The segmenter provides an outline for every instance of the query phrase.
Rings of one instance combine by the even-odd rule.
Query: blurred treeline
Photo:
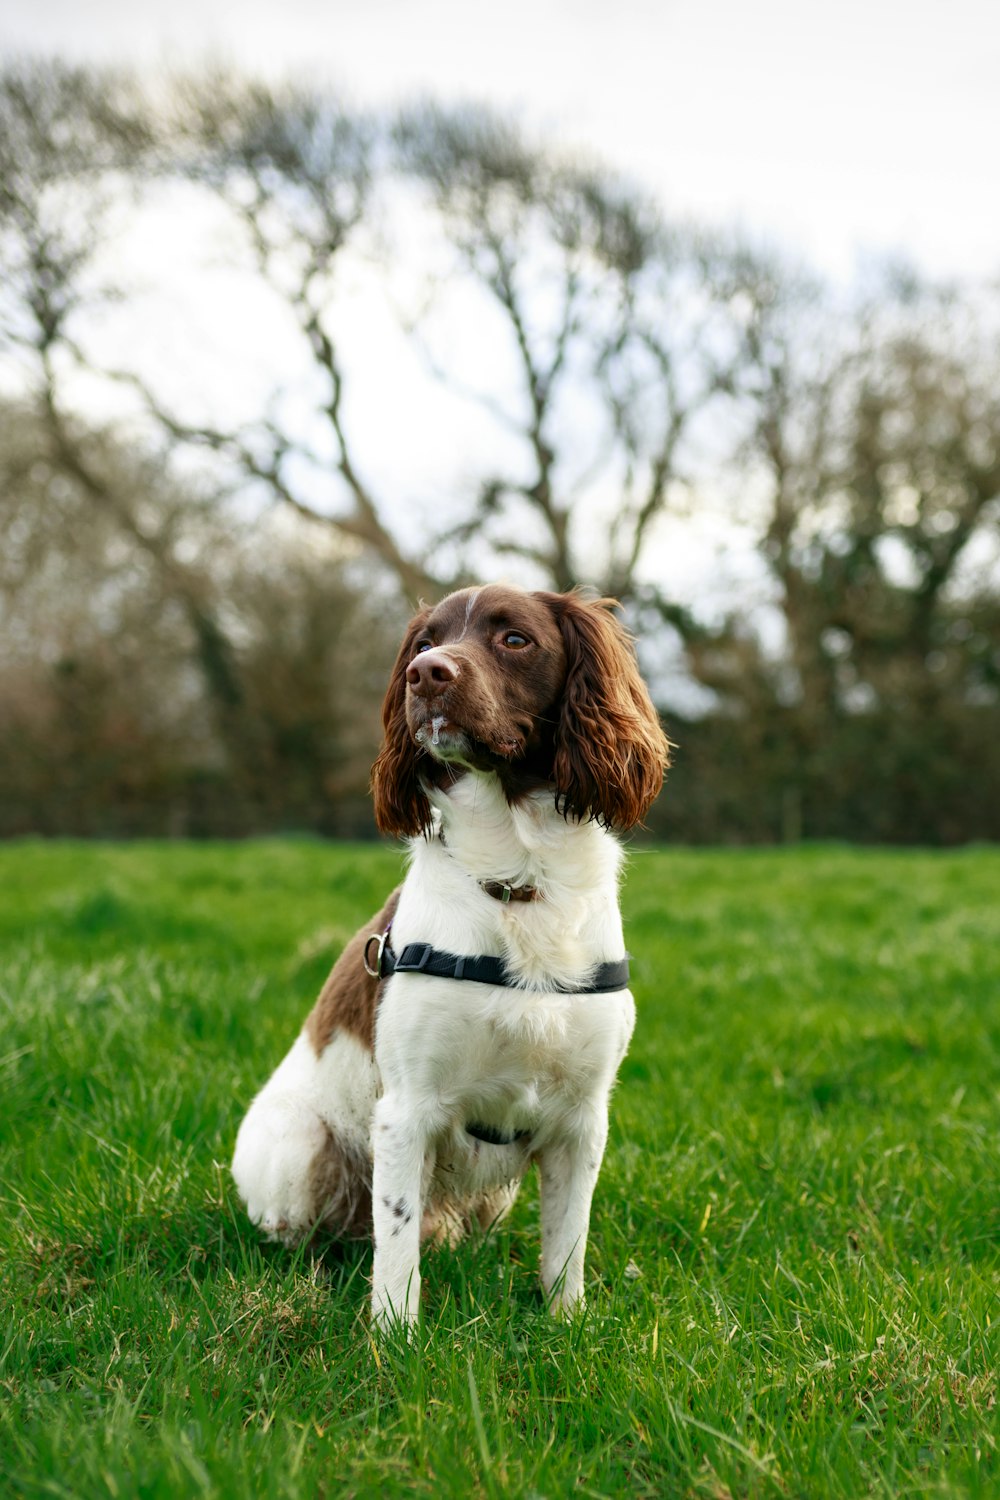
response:
[[[534,586],[588,585],[621,599],[678,756],[651,827],[674,838],[722,841],[814,837],[941,842],[1000,836],[1000,289],[934,285],[882,267],[845,293],[732,238],[678,224],[600,166],[564,158],[503,118],[424,105],[390,119],[350,112],[325,93],[206,74],[165,82],[25,61],[0,75],[0,833],[228,835],[289,828],[360,834],[371,830],[366,790],[386,672],[412,603],[473,579],[504,576]]]

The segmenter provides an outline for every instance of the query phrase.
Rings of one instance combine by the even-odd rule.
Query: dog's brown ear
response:
[[[567,673],[556,734],[554,776],[559,804],[565,812],[596,819],[607,826],[626,830],[641,822],[660,789],[669,760],[670,746],[638,669],[631,638],[611,611],[618,606],[614,599],[587,599],[577,594],[543,595],[560,625],[567,659]]]
[[[431,609],[425,607],[410,621],[392,671],[382,709],[383,743],[372,768],[371,783],[376,824],[381,833],[401,837],[415,835],[424,831],[430,823],[431,811],[427,798],[420,784],[417,768],[418,750],[409,733],[405,714],[406,670],[414,655],[416,643],[424,628]]]

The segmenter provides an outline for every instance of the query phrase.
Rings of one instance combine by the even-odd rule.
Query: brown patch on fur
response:
[[[520,1175],[511,1182],[500,1187],[463,1199],[447,1197],[433,1198],[425,1208],[422,1216],[420,1236],[421,1243],[439,1247],[456,1248],[467,1235],[477,1230],[486,1233],[506,1217],[517,1195],[521,1180]]]
[[[342,1239],[371,1239],[373,1231],[372,1202],[372,1163],[370,1158],[347,1146],[328,1127],[326,1144],[313,1161],[311,1186],[319,1224]]]
[[[611,598],[589,599],[573,593],[536,595],[547,602],[562,630],[567,662],[566,679],[561,700],[553,772],[558,804],[565,812],[594,817],[607,826],[627,830],[640,823],[662,787],[671,747],[639,672],[632,640],[612,611],[618,606]]]
[[[397,887],[391,894],[382,910],[352,937],[335,963],[305,1024],[305,1031],[316,1055],[320,1057],[337,1030],[348,1031],[371,1053],[374,1043],[374,1026],[379,980],[368,974],[364,964],[365,947],[372,935],[383,933],[395,914],[401,887]]]
[[[383,743],[371,771],[371,786],[376,824],[383,834],[402,837],[421,832],[430,822],[430,806],[420,784],[417,748],[411,739],[406,716],[407,683],[406,673],[431,610],[425,606],[410,621],[391,673],[382,709]]]

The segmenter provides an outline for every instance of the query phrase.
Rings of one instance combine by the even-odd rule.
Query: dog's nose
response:
[[[406,682],[417,696],[430,699],[442,695],[457,679],[460,671],[455,661],[440,650],[431,649],[417,655],[410,663],[406,672]]]

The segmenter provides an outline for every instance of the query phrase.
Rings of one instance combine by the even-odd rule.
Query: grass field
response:
[[[22,1496],[713,1496],[1000,1495],[997,1397],[1000,1325],[1000,850],[938,854],[814,848],[765,852],[634,851],[624,898],[640,1023],[613,1102],[611,1140],[594,1207],[585,1318],[564,1326],[549,1322],[536,1291],[538,1198],[530,1178],[508,1225],[484,1241],[426,1257],[422,1332],[412,1346],[371,1338],[366,1307],[369,1249],[331,1246],[319,1263],[259,1244],[236,1200],[226,1167],[241,1111],[293,1037],[332,958],[398,875],[398,855],[384,848],[279,841],[231,846],[22,844],[0,847],[0,1039],[3,1317],[0,1323],[0,1493]]]

